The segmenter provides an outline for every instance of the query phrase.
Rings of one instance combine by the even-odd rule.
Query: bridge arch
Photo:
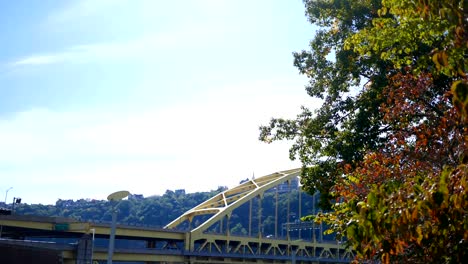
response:
[[[189,231],[193,234],[199,234],[204,232],[215,223],[230,215],[235,209],[249,201],[255,197],[262,196],[264,192],[296,177],[300,176],[301,170],[302,169],[299,168],[272,173],[268,175],[253,179],[240,184],[235,187],[222,192],[189,210],[164,227],[167,229],[173,229],[186,221],[191,223],[194,217],[200,215],[213,215],[208,219],[197,227]]]

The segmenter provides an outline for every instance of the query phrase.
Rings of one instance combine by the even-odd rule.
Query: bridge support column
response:
[[[146,241],[146,248],[148,249],[152,249],[156,248],[156,240],[150,239]],[[152,264],[155,262],[152,262],[146,261],[145,264]]]
[[[156,247],[156,241],[152,239],[148,240],[146,242],[146,248],[151,249],[157,248]]]
[[[302,191],[300,186],[299,185],[298,192],[299,199],[298,212],[298,220],[301,221],[300,218],[301,220],[302,214],[302,197],[301,193]],[[299,228],[298,233],[298,238],[301,239],[301,229],[303,228]]]
[[[220,228],[219,233],[222,234],[223,232],[223,223],[224,225],[223,220],[225,217],[224,217],[220,219],[219,224],[219,230]]]
[[[286,231],[286,235],[288,242],[290,239],[290,211],[291,193],[291,181],[289,180],[287,181],[288,185],[288,191],[289,191],[287,195],[287,213],[286,224],[287,226]]]
[[[276,191],[275,189],[275,239],[279,238],[278,237],[278,187],[275,187]]]
[[[76,264],[91,264],[92,262],[93,246],[93,242],[90,235],[89,234],[85,234],[79,241],[76,250]]]
[[[194,250],[194,247],[195,243],[192,238],[192,234],[191,231],[190,231],[185,234],[184,245],[184,250],[188,252],[190,252]]]
[[[261,239],[262,237],[262,204],[263,194],[262,194],[258,196],[259,201],[258,202],[258,238]]]
[[[252,224],[252,199],[250,199],[249,204],[249,218],[248,223],[249,221],[248,231],[248,235],[251,236]]]
[[[228,238],[230,235],[230,220],[232,213],[228,213],[228,215],[227,213],[225,217],[226,219],[226,230],[225,234],[227,235]]]

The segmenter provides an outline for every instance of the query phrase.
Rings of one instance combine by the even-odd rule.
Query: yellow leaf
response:
[[[468,100],[468,83],[465,82],[461,80],[453,82],[451,89],[454,96],[454,99],[456,99],[462,102],[462,103],[466,103]]]
[[[438,57],[439,57],[439,53],[435,53],[432,57],[432,61],[433,61],[437,69],[440,69],[441,65],[440,65]]]
[[[382,256],[382,263],[388,264],[389,262],[390,264],[390,258],[388,253],[384,253]]]
[[[416,209],[414,209],[412,213],[412,219],[413,221],[417,219],[418,217],[418,210]]]
[[[416,229],[417,235],[418,235],[417,238],[417,243],[420,244],[423,237],[422,232],[421,226],[419,224]]]
[[[440,56],[439,57],[442,61],[441,65],[442,64],[444,66],[448,66],[448,56],[446,52],[444,51],[442,51]]]

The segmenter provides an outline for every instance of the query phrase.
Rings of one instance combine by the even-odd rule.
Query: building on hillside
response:
[[[144,196],[141,194],[130,194],[128,197],[128,199],[140,200],[144,199]]]
[[[185,193],[185,189],[177,189],[179,190],[175,190],[175,194],[179,196],[180,195],[185,195],[186,191]]]
[[[274,192],[278,189],[278,193],[284,193],[289,192],[292,190],[297,190],[299,187],[299,179],[300,178],[296,177],[292,179],[291,179],[289,184],[287,181],[267,191],[270,192]]]

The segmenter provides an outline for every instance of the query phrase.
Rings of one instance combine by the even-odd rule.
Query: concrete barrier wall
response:
[[[16,245],[0,244],[0,263],[5,264],[62,264],[63,260],[61,255],[61,251],[24,246]]]

